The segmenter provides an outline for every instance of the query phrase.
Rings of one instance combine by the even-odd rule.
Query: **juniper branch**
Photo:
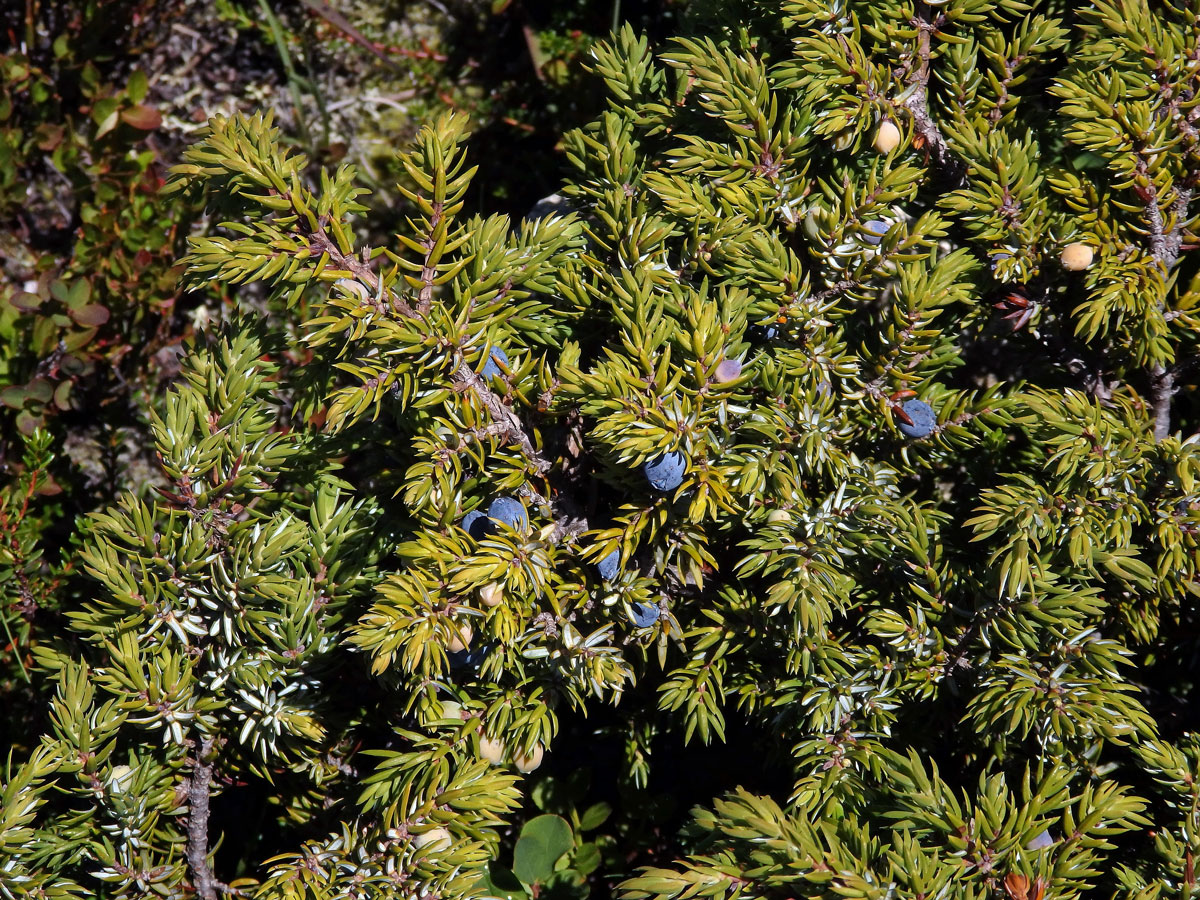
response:
[[[551,461],[538,449],[518,416],[465,361],[460,361],[451,377],[457,390],[473,392],[487,411],[493,423],[484,430],[520,451],[536,474],[545,477],[552,467]],[[558,491],[554,504],[526,482],[516,490],[524,499],[540,507],[551,510],[557,521],[551,539],[556,542],[587,530],[588,523],[581,506],[566,493]],[[352,254],[344,253],[322,227],[306,235],[310,248],[318,257],[322,253],[328,254],[333,268],[348,272],[374,295],[380,292],[380,280],[369,264],[361,262]],[[398,314],[407,318],[419,318],[420,314],[401,297],[387,289],[389,302]],[[421,303],[425,305],[424,290]]]
[[[536,447],[516,414],[486,383],[466,362],[461,362],[452,375],[453,383],[461,390],[470,390],[476,395],[497,425],[497,434],[502,440],[519,448],[538,475],[550,470],[551,464]],[[310,249],[318,255],[327,252],[334,268],[349,272],[373,293],[378,293],[380,286],[378,276],[370,266],[358,261],[353,255],[343,253],[322,228],[307,236]],[[394,310],[406,318],[418,318],[419,314],[403,299],[389,290],[387,294]]]

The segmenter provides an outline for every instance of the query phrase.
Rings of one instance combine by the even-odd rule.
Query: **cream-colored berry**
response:
[[[1078,271],[1088,268],[1094,259],[1094,250],[1087,244],[1080,242],[1073,242],[1064,248],[1061,255],[1061,263],[1067,270]]]
[[[485,736],[480,739],[479,745],[481,757],[493,765],[499,765],[503,760],[505,755],[506,749],[502,741]]]
[[[536,744],[531,753],[527,756],[523,753],[519,753],[513,756],[513,762],[520,773],[527,774],[537,769],[541,764],[544,753],[544,749],[540,744]]]
[[[448,830],[440,826],[413,836],[414,846],[419,849],[427,847],[433,850],[446,850],[452,845],[452,837]]]
[[[893,121],[885,120],[880,124],[875,136],[874,143],[875,148],[881,153],[889,153],[899,145],[901,138],[900,128]]]
[[[124,765],[118,765],[112,769],[109,777],[108,786],[110,790],[116,793],[121,793],[127,790],[131,787],[133,779],[133,770],[130,766]]]
[[[480,598],[482,603],[488,607],[494,607],[503,602],[504,596],[504,588],[502,584],[496,582],[492,582],[480,589]]]
[[[469,624],[464,623],[455,627],[455,630],[448,645],[449,652],[460,652],[468,648],[473,636],[473,630]]]

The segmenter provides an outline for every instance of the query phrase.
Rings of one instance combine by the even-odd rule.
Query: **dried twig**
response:
[[[400,68],[377,45],[368,39],[360,32],[339,12],[330,6],[327,0],[299,0],[303,5],[334,27],[342,32],[351,41],[365,48],[391,69],[396,69]]]

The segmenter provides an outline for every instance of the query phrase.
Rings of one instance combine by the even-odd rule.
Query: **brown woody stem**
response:
[[[1164,279],[1168,277],[1178,258],[1182,245],[1182,233],[1192,195],[1191,188],[1181,190],[1169,207],[1173,221],[1167,228],[1159,203],[1158,191],[1144,160],[1139,160],[1139,169],[1146,179],[1147,185],[1144,191],[1146,216],[1149,227],[1149,241],[1151,253],[1162,268]],[[1153,366],[1150,372],[1150,396],[1154,419],[1153,433],[1156,441],[1164,440],[1171,432],[1172,399],[1176,391],[1176,373],[1160,363]],[[1164,310],[1160,304],[1160,314]]]
[[[931,34],[941,25],[942,17],[923,2],[918,2],[916,17],[911,21],[917,30],[917,47],[918,65],[911,70],[907,79],[909,91],[904,105],[912,116],[915,127],[924,140],[933,160],[949,182],[957,185],[965,179],[966,171],[962,162],[952,153],[944,136],[930,114],[928,100],[931,54]]]
[[[210,795],[209,790],[213,767],[210,758],[214,743],[213,737],[204,737],[198,749],[188,791],[189,809],[186,856],[192,873],[193,885],[201,900],[218,900],[218,885],[208,861],[208,828]]]

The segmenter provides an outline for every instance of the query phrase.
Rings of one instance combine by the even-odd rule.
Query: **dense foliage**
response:
[[[63,624],[34,641],[27,676],[51,690],[45,732],[12,756],[0,792],[0,890],[7,896],[252,895],[258,897],[575,897],[616,892],[630,900],[708,897],[1193,897],[1200,838],[1200,743],[1193,732],[1200,464],[1194,379],[1200,336],[1195,189],[1200,181],[1200,4],[1187,2],[694,2],[678,36],[655,44],[628,25],[592,48],[590,70],[608,99],[593,121],[564,135],[565,185],[522,220],[474,206],[471,124],[461,112],[432,113],[395,160],[401,209],[388,239],[361,231],[372,198],[353,164],[312,165],[263,114],[214,115],[158,191],[173,210],[202,210],[211,226],[191,236],[183,286],[240,300],[190,340],[181,375],[146,414],[163,483],[155,495],[130,489],[79,526],[85,589],[62,604]],[[51,443],[33,428],[26,465],[4,494],[5,517],[35,494]],[[62,327],[86,326],[93,298],[64,282]],[[39,578],[36,529],[15,543]],[[138,86],[112,110],[139,110]]]

